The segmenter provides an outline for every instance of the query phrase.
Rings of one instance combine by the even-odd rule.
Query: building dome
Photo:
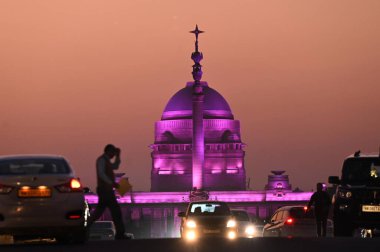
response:
[[[162,120],[184,119],[192,117],[192,104],[193,82],[189,82],[186,86],[173,95],[167,104],[165,108],[162,116]],[[233,119],[233,115],[229,105],[222,95],[215,90],[209,87],[206,82],[202,82],[204,95],[203,112],[204,110],[204,118],[211,119]]]

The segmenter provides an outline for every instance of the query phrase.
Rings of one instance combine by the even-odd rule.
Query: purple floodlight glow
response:
[[[170,170],[160,170],[159,169],[158,174],[163,175],[167,175],[172,174],[172,171]]]
[[[227,169],[226,172],[228,174],[237,174],[238,173],[238,169]]]
[[[299,201],[304,202],[309,200],[313,192],[282,192],[281,197],[278,196],[278,194],[268,191],[211,191],[209,194],[210,200],[218,200],[228,202],[277,202],[281,201],[292,202],[297,202]],[[157,203],[185,203],[189,202],[189,192],[131,192],[133,193],[128,193],[122,197],[118,197],[118,203],[132,203],[136,204]],[[97,195],[86,195],[85,198],[89,204],[97,204],[98,200]]]
[[[221,174],[222,172],[222,170],[220,169],[212,169],[211,172],[213,174]]]

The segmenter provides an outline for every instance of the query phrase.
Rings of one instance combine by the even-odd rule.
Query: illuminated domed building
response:
[[[202,73],[200,62],[204,56],[198,50],[198,36],[201,31],[197,28],[192,32],[196,34],[195,49],[191,56],[194,62],[192,75],[194,80],[174,94],[168,102],[163,112],[161,119],[155,123],[155,138],[152,144],[151,192],[136,192],[132,190],[124,195],[118,195],[118,201],[121,205],[126,224],[127,231],[134,233],[137,238],[178,237],[181,223],[178,213],[186,210],[189,202],[200,198],[227,202],[231,208],[245,210],[252,216],[265,219],[269,217],[278,207],[286,205],[307,204],[313,192],[292,191],[288,176],[282,171],[274,171],[268,177],[268,183],[264,190],[255,191],[246,189],[246,174],[244,160],[245,155],[244,148],[240,133],[240,122],[235,120],[229,105],[223,96],[205,82],[201,81]],[[86,195],[86,200],[91,205],[98,204],[98,197],[94,195]],[[111,219],[108,214],[103,219]]]
[[[191,55],[194,61],[193,74],[194,81],[188,82],[186,86],[173,95],[165,107],[160,121],[155,122],[155,141],[151,146],[152,150],[151,191],[189,191],[195,187],[208,191],[246,190],[246,175],[244,165],[244,145],[241,140],[239,120],[235,120],[229,105],[223,96],[205,82],[200,80],[202,76],[200,61],[203,57],[202,53],[198,52],[198,34],[202,32],[196,28],[196,51]]]

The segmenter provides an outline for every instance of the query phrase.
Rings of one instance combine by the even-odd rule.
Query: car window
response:
[[[342,171],[342,182],[345,184],[355,185],[359,185],[380,186],[380,158],[348,158],[344,163]]]
[[[277,212],[272,216],[271,221],[272,222],[274,222],[276,220],[278,213]]]
[[[244,211],[232,211],[232,215],[234,216],[236,220],[241,221],[250,221],[250,219],[248,213]]]
[[[279,211],[277,216],[276,219],[277,221],[278,219],[278,221],[283,219],[282,215],[283,217],[283,211]]]
[[[16,159],[12,160],[4,160],[0,161],[0,175],[23,175],[44,174],[63,174],[70,173],[70,169],[68,165],[64,160],[60,159]]]
[[[195,203],[191,204],[188,215],[193,216],[197,216],[220,215],[229,215],[231,214],[228,206],[224,203],[218,203]]]

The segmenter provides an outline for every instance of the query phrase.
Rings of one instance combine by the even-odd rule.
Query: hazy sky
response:
[[[236,119],[240,120],[242,137],[246,145],[246,168],[252,189],[263,189],[271,170],[286,170],[293,186],[308,190],[315,187],[316,182],[326,182],[328,175],[339,175],[343,158],[359,149],[366,152],[378,152],[380,143],[380,1],[376,0],[259,0],[217,0],[213,1],[151,0],[48,0],[42,1],[0,0],[0,154],[49,153],[63,155],[69,159],[84,184],[95,188],[95,160],[108,142],[122,147],[122,171],[127,173],[135,190],[149,190],[151,162],[149,145],[154,141],[154,122],[158,120],[168,100],[191,79],[192,63],[190,56],[194,48],[194,36],[188,32],[197,25],[207,33],[200,35],[199,48],[204,53],[203,68],[203,79],[222,94],[229,103]]]

